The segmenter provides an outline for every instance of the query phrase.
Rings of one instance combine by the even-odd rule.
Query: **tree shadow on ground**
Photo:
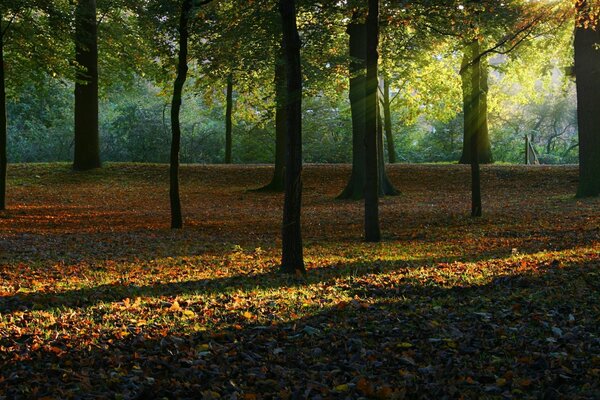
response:
[[[506,259],[499,256],[497,252],[493,251],[466,256],[432,257],[387,261],[389,260],[371,260],[347,262],[343,261],[332,262],[328,265],[310,268],[307,277],[300,279],[279,273],[275,264],[272,270],[257,269],[253,270],[250,265],[254,261],[246,259],[244,261],[250,272],[221,277],[170,282],[155,282],[144,285],[131,284],[126,281],[117,281],[113,283],[76,289],[57,291],[22,292],[7,296],[0,297],[0,312],[6,313],[28,310],[49,310],[55,308],[84,308],[105,302],[113,302],[140,297],[166,297],[171,298],[184,295],[222,293],[232,288],[240,290],[267,289],[278,289],[284,287],[294,287],[322,283],[335,286],[336,281],[350,277],[356,279],[373,274],[392,272],[403,274],[418,268],[436,268],[442,265],[446,267],[452,263],[500,262],[516,265],[521,261]],[[174,268],[186,269],[186,265]]]
[[[192,399],[199,398],[288,398],[292,399],[343,398],[468,398],[591,399],[600,396],[600,380],[596,379],[600,354],[597,323],[600,318],[598,272],[600,267],[597,257],[590,261],[559,266],[548,265],[536,273],[499,277],[484,285],[445,288],[431,284],[412,282],[391,287],[375,282],[368,284],[360,280],[347,290],[359,297],[353,302],[313,310],[311,315],[288,322],[227,327],[185,335],[175,332],[150,333],[143,330],[124,339],[100,333],[95,344],[77,343],[74,337],[57,335],[51,346],[34,348],[32,338],[13,334],[2,339],[1,346],[14,348],[13,353],[1,353],[2,378],[0,382],[0,395],[15,399],[37,397],[113,398],[117,393],[125,399],[162,398]]]

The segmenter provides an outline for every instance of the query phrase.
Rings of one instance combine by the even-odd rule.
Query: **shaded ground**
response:
[[[100,171],[74,173],[65,165],[12,165],[9,172],[9,210],[0,215],[0,398],[360,398],[600,398],[600,200],[574,200],[578,171],[572,167],[483,166],[484,218],[469,219],[469,167],[456,165],[392,166],[389,175],[403,195],[382,199],[383,244],[362,244],[362,202],[334,200],[349,175],[349,166],[306,166],[303,226],[309,276],[304,282],[277,275],[282,196],[248,191],[270,180],[269,166],[187,166],[182,169],[182,198],[186,229],[173,233],[169,227],[167,167],[158,165],[110,164]]]

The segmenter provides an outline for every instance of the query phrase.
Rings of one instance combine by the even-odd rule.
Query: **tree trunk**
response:
[[[179,188],[179,155],[181,138],[180,121],[180,110],[182,102],[182,95],[183,87],[187,77],[188,65],[187,66],[188,43],[188,38],[189,34],[188,29],[190,13],[192,8],[192,0],[183,0],[181,10],[179,26],[179,49],[177,74],[174,85],[171,109],[171,125],[172,137],[170,157],[170,192],[171,220],[171,228],[176,229],[182,228],[183,224]]]
[[[366,24],[357,22],[358,18],[358,14],[354,14],[351,22],[348,26],[346,31],[349,36],[349,53],[350,57],[349,72],[350,76],[349,85],[349,97],[351,109],[352,127],[352,170],[350,178],[345,188],[338,197],[340,199],[362,199],[364,195],[365,175],[365,124],[364,120],[365,116],[365,96],[366,62]]]
[[[352,21],[348,26],[346,31],[349,36],[349,52],[351,60],[349,65],[350,81],[349,93],[352,121],[352,171],[347,185],[337,198],[358,200],[364,198],[365,178],[366,174],[365,153],[365,117],[366,75],[367,31],[366,24],[358,22],[359,15],[354,13]],[[382,173],[378,172],[379,180],[378,185],[381,195],[395,195],[399,192],[391,185],[384,168]]]
[[[380,196],[391,195],[398,195],[399,191],[395,188],[387,176],[385,167],[384,146],[383,136],[384,126],[381,110],[381,105],[383,102],[379,95],[379,89],[377,92],[377,100],[376,104],[377,108],[377,144],[378,164],[379,194]]]
[[[277,192],[282,192],[284,188],[285,154],[286,118],[286,87],[285,62],[283,52],[283,48],[281,47],[276,59],[274,80],[275,90],[276,111],[275,118],[275,159],[273,176],[270,183],[256,190],[258,191]]]
[[[469,112],[471,117],[469,121],[470,126],[468,128],[471,133],[470,141],[471,151],[470,163],[471,167],[471,178],[472,200],[471,217],[479,217],[482,215],[481,192],[480,167],[479,158],[479,143],[483,130],[479,116],[481,112],[480,109],[483,105],[482,96],[480,70],[481,72],[481,63],[477,62],[471,69],[471,98],[469,102]],[[474,51],[478,54],[480,52],[478,44]]]
[[[75,12],[75,43],[77,70],[76,75],[75,92],[74,126],[74,158],[73,169],[78,170],[86,170],[101,167],[99,140],[98,115],[98,65],[96,6],[96,0],[79,0]]]
[[[0,23],[0,210],[6,210],[6,192],[7,170],[7,120],[6,99],[5,82],[4,59],[4,40],[2,28],[2,24]],[[0,15],[0,22],[2,21],[2,15]]]
[[[282,233],[282,253],[281,272],[291,274],[302,275],[306,273],[304,263],[301,230],[302,162],[302,83],[300,52],[301,45],[296,23],[296,15],[295,0],[279,0],[279,5],[282,23],[283,35],[283,44],[285,56],[286,86],[286,100],[287,119],[286,130],[285,193]]]
[[[463,96],[464,130],[463,151],[459,162],[463,164],[467,164],[471,162],[472,147],[471,138],[473,137],[475,128],[479,129],[478,154],[479,163],[489,164],[493,162],[490,143],[487,116],[488,66],[487,62],[479,57],[481,50],[479,41],[475,39],[470,44],[465,47],[461,68],[461,76]],[[469,103],[474,97],[473,90],[473,73],[479,77],[478,85],[480,93],[478,97],[480,102],[479,107],[470,107]],[[477,121],[472,123],[471,119]],[[472,115],[469,113],[477,113]]]
[[[368,0],[369,7],[366,30],[367,36],[367,44],[366,61],[367,69],[365,89],[366,93],[365,118],[365,169],[366,173],[364,201],[365,211],[365,241],[370,242],[379,242],[381,238],[379,223],[379,187],[377,139],[377,123],[378,81],[377,77],[378,59],[379,25],[379,0]]]
[[[233,77],[230,73],[227,78],[226,108],[226,127],[225,160],[225,164],[232,164],[232,121],[233,99]]]
[[[600,114],[597,110],[600,106],[600,52],[597,47],[600,42],[600,33],[597,27],[587,26],[577,26],[575,33],[575,62],[576,84],[578,107],[577,111],[579,143],[579,182],[576,197],[590,197],[600,195]],[[589,12],[586,1],[581,3],[579,11],[581,18],[587,18]]]
[[[390,164],[397,163],[393,134],[391,112],[390,89],[390,83],[388,78],[384,78],[383,102],[384,122],[386,142],[387,142],[388,158]]]

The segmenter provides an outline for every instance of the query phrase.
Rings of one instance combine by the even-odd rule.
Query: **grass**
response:
[[[575,167],[483,166],[484,218],[469,218],[468,165],[393,165],[388,173],[403,195],[381,199],[381,218],[384,241],[378,244],[362,243],[362,203],[333,200],[349,176],[349,166],[310,165],[305,168],[303,229],[308,277],[299,279],[278,275],[282,195],[248,191],[270,180],[268,166],[183,166],[182,197],[186,227],[180,231],[169,230],[167,166],[112,163],[97,171],[73,173],[66,164],[12,165],[9,171],[9,207],[0,220],[0,398],[12,398],[443,398],[596,398],[600,396],[599,279],[600,228],[599,199],[572,200],[577,178]]]

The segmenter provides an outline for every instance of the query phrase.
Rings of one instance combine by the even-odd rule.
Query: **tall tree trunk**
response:
[[[101,167],[100,154],[98,119],[98,61],[96,7],[96,0],[79,0],[76,7],[75,16],[75,43],[77,70],[75,88],[74,129],[74,157],[73,168],[77,170],[86,170]]]
[[[0,210],[6,210],[6,192],[7,170],[7,120],[6,99],[5,82],[4,59],[4,32],[2,29],[2,24],[0,23]],[[0,22],[2,21],[2,15],[0,15]]]
[[[365,97],[366,63],[366,26],[363,22],[358,22],[359,16],[355,13],[352,18],[351,22],[347,27],[346,33],[349,35],[349,53],[350,57],[349,72],[350,76],[349,85],[349,97],[351,109],[352,127],[352,172],[346,187],[338,197],[341,199],[362,199],[364,195],[365,175]]]
[[[360,16],[355,13],[351,22],[348,26],[346,31],[349,36],[349,52],[351,60],[349,67],[350,79],[349,96],[351,108],[352,124],[352,172],[347,184],[343,191],[338,195],[338,199],[351,199],[358,200],[364,198],[366,170],[365,145],[366,82],[367,32],[366,24],[359,22]],[[383,168],[382,174],[378,172],[379,180],[378,185],[381,195],[395,195],[399,193],[392,185]]]
[[[483,105],[482,97],[483,93],[481,89],[481,63],[477,62],[471,69],[471,87],[470,112],[469,129],[471,133],[470,143],[471,149],[471,155],[470,159],[471,169],[471,186],[472,198],[471,217],[479,217],[482,215],[481,192],[480,166],[479,159],[479,142],[484,131],[480,122],[480,109]],[[474,51],[479,55],[479,48],[478,44]]]
[[[226,109],[226,130],[225,153],[225,164],[232,164],[232,121],[233,99],[233,77],[231,73],[227,76]]]
[[[257,191],[282,192],[284,188],[285,154],[286,118],[286,87],[285,62],[283,52],[283,47],[281,47],[276,57],[274,78],[276,110],[275,119],[275,159],[273,176],[269,184],[257,189]]]
[[[296,13],[295,0],[279,0],[279,5],[282,23],[283,35],[283,44],[285,55],[285,66],[287,87],[286,100],[287,119],[286,130],[286,142],[285,195],[282,232],[282,253],[281,272],[298,275],[306,273],[304,264],[301,231],[302,162],[302,81],[300,51],[301,45],[296,23]]]
[[[385,77],[383,81],[384,85],[383,90],[383,101],[384,123],[388,154],[388,159],[390,164],[397,163],[393,134],[391,112],[390,85],[389,78]]]
[[[479,57],[481,50],[479,39],[475,39],[469,44],[465,46],[461,68],[461,75],[463,96],[464,130],[463,151],[459,162],[463,164],[469,164],[471,161],[471,152],[472,148],[471,139],[473,136],[475,127],[480,130],[477,147],[479,163],[489,164],[493,162],[488,126],[487,115],[488,69],[488,65],[486,61]],[[479,107],[470,107],[468,103],[473,100],[473,81],[472,77],[476,70],[480,81],[476,84],[481,92],[479,96],[481,102]],[[471,119],[475,119],[478,123],[471,123]],[[477,113],[472,115],[469,113]]]
[[[393,185],[387,176],[385,167],[384,146],[383,134],[384,128],[384,123],[381,110],[383,101],[379,95],[379,90],[378,90],[376,106],[377,106],[377,144],[378,164],[379,194],[380,196],[391,195],[397,195],[400,193]]]
[[[579,182],[576,197],[590,197],[600,195],[600,115],[599,111],[600,105],[600,52],[597,47],[600,43],[600,32],[597,27],[589,26],[578,23],[575,33],[575,67],[578,110],[577,109],[579,144]],[[581,1],[578,5],[580,18],[586,20],[589,16],[587,1]]]
[[[188,65],[187,66],[188,43],[189,34],[188,29],[190,13],[192,8],[192,0],[183,0],[181,10],[179,26],[179,48],[177,74],[174,84],[171,111],[171,125],[172,137],[170,157],[170,192],[171,220],[171,228],[176,229],[182,228],[183,224],[179,188],[179,155],[181,139],[180,120],[180,110],[182,102],[182,95],[183,87],[187,77]]]
[[[366,77],[365,135],[365,164],[366,168],[365,191],[365,241],[370,242],[379,242],[381,238],[379,223],[379,185],[377,143],[377,123],[378,81],[377,77],[379,32],[379,0],[368,0],[367,28],[367,47],[366,57],[367,73]]]

